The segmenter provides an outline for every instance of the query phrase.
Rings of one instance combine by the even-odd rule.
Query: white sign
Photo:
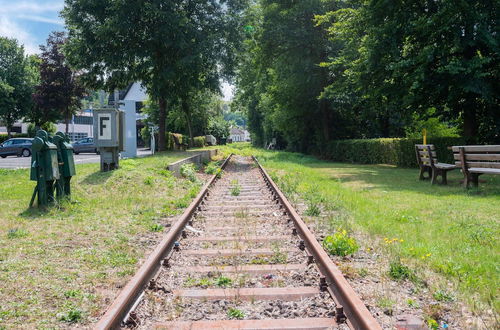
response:
[[[101,140],[111,140],[111,121],[110,114],[98,114],[98,139]]]

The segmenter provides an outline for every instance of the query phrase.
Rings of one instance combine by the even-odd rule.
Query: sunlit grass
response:
[[[73,180],[73,202],[66,202],[44,211],[27,209],[35,183],[29,180],[29,170],[0,170],[0,328],[24,328],[69,326],[72,321],[82,324],[94,321],[101,311],[115,295],[135,271],[146,250],[153,248],[160,236],[165,215],[178,213],[182,211],[177,205],[184,206],[196,193],[198,186],[186,180],[174,178],[165,168],[168,164],[184,157],[183,153],[166,153],[152,157],[122,161],[120,170],[106,173],[99,173],[99,164],[77,165],[77,175]]]
[[[427,181],[418,181],[418,170],[398,168],[384,165],[363,165],[332,163],[295,153],[268,151],[252,148],[247,144],[233,144],[224,148],[225,153],[231,152],[244,155],[256,155],[289,197],[297,192],[306,201],[311,201],[311,191],[315,192],[314,200],[320,200],[322,206],[348,218],[353,230],[363,231],[380,240],[382,247],[395,257],[405,259],[414,266],[452,280],[464,298],[474,307],[480,301],[489,305],[499,312],[500,304],[498,297],[500,253],[498,238],[500,231],[500,177],[482,175],[479,189],[465,190],[460,183],[462,176],[458,169],[450,174],[448,186],[432,185]],[[347,221],[329,218],[334,226],[344,226]]]

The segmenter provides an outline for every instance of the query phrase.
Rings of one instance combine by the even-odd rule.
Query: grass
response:
[[[499,235],[500,191],[500,176],[484,175],[478,189],[465,190],[459,182],[463,178],[459,171],[449,172],[449,186],[433,185],[426,181],[418,181],[418,170],[384,165],[360,165],[328,162],[298,153],[268,151],[253,148],[246,144],[233,144],[221,149],[224,154],[233,153],[247,156],[255,154],[284,192],[292,201],[298,196],[309,205],[316,205],[319,199],[321,208],[329,212],[325,218],[333,232],[339,228],[366,233],[380,242],[379,247],[392,258],[399,259],[414,270],[425,272],[430,278],[431,285],[441,280],[451,280],[462,297],[472,308],[480,313],[482,306],[489,305],[498,313],[500,309],[500,300],[498,296],[500,253]],[[311,190],[316,193],[311,199]]]
[[[113,299],[119,287],[123,286],[135,271],[144,252],[153,248],[152,244],[160,239],[162,229],[161,220],[168,212],[177,213],[183,211],[175,206],[185,206],[200,187],[187,180],[176,179],[165,169],[168,164],[184,157],[182,153],[164,153],[151,157],[121,161],[121,170],[105,173],[99,173],[99,164],[77,165],[77,174],[72,180],[73,202],[66,202],[46,210],[27,209],[35,183],[29,180],[29,170],[0,170],[0,302],[0,328],[40,328],[67,327],[69,323],[77,323],[81,327],[94,321],[108,304],[105,299]]]

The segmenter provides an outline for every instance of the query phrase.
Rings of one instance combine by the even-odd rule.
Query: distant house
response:
[[[232,127],[230,131],[230,136],[229,138],[234,142],[243,142],[250,141],[250,135],[248,131],[244,129],[236,128],[238,127]]]

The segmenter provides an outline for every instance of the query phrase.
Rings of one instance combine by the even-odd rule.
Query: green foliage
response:
[[[213,175],[217,173],[220,168],[218,162],[209,162],[205,168],[205,173],[211,175]]]
[[[415,152],[415,144],[421,144],[423,139],[414,139],[396,138],[394,139],[376,139],[346,140],[332,141],[328,146],[325,157],[332,160],[342,162],[366,164],[389,164],[404,167],[418,167]],[[454,163],[453,154],[448,148],[450,146],[467,144],[466,138],[450,137],[437,137],[435,138],[428,138],[427,143],[435,145],[439,162]]]
[[[411,279],[412,273],[408,266],[407,266],[403,264],[398,260],[390,263],[389,271],[389,275],[392,279],[397,280]]]
[[[237,184],[233,185],[230,190],[231,190],[231,195],[234,196],[239,196],[240,194],[240,186]]]
[[[5,134],[0,134],[0,143],[2,143],[10,138],[9,137],[9,136]],[[12,136],[15,138],[28,137],[30,137],[26,134],[16,134]]]
[[[55,134],[57,130],[57,126],[54,124],[50,122],[46,122],[40,126],[40,129],[44,130],[48,133],[51,134]],[[28,125],[27,132],[28,132],[27,135],[28,136],[32,138],[36,136],[37,129],[36,128],[35,124],[31,123]]]
[[[308,207],[305,212],[306,215],[309,216],[318,216],[322,213],[321,212],[319,205],[313,201],[310,201],[307,203]]]
[[[354,237],[349,236],[346,230],[339,230],[333,235],[326,236],[323,242],[323,246],[328,253],[332,255],[345,256],[355,253],[359,248],[359,247]]]
[[[433,293],[433,297],[436,301],[445,302],[449,302],[454,301],[455,298],[448,292],[444,290],[438,290]]]
[[[238,309],[234,308],[230,308],[227,313],[228,318],[233,319],[242,319],[245,317],[245,313],[242,311]]]
[[[459,137],[459,131],[458,127],[449,125],[441,120],[443,119],[436,117],[432,117],[435,113],[435,109],[430,109],[426,115],[427,118],[425,119],[417,114],[413,115],[413,119],[411,124],[407,126],[406,131],[406,137],[414,139],[421,139],[423,135],[424,128],[427,132],[427,138],[442,137]]]
[[[70,323],[76,323],[82,319],[83,315],[82,311],[78,309],[74,309],[72,308],[62,315],[60,316],[60,320],[63,321]]]
[[[230,278],[223,276],[221,276],[215,279],[215,283],[217,286],[225,288],[226,287],[230,286],[232,284],[232,280]]]
[[[181,165],[180,172],[181,175],[185,178],[190,179],[188,180],[194,183],[199,183],[199,180],[196,174],[197,170],[196,169],[196,165],[191,163],[189,163]]]
[[[199,137],[194,137],[193,142],[193,147],[197,148],[201,148],[205,146],[205,136],[197,136]]]
[[[229,136],[230,130],[230,123],[225,120],[222,116],[218,116],[216,117],[210,118],[207,129],[207,134],[212,135],[218,140],[216,141],[220,141],[221,138],[226,138]]]
[[[25,56],[24,50],[23,46],[19,45],[17,40],[4,37],[0,37],[0,120],[7,128],[9,133],[15,122],[26,116],[33,106],[32,97],[38,73],[37,68],[36,60],[32,57]]]
[[[7,238],[11,239],[22,238],[28,236],[29,234],[26,230],[17,228],[16,228],[8,231],[7,236]]]

